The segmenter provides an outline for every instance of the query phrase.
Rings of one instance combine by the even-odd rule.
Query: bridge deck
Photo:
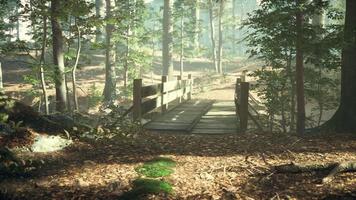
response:
[[[216,102],[209,100],[191,100],[181,104],[175,108],[168,112],[156,118],[144,126],[147,130],[174,131],[179,131],[191,133],[202,134],[212,134],[235,133],[237,132],[237,124],[235,112],[235,106],[233,101],[226,102]]]

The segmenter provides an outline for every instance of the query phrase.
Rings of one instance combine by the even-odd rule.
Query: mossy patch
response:
[[[163,193],[167,194],[171,194],[173,190],[171,185],[167,182],[159,180],[151,179],[138,179],[133,181],[133,188],[131,191],[127,192],[118,199],[127,200],[125,199],[129,200],[140,199],[142,198],[139,198],[149,194],[159,194]]]
[[[156,158],[147,162],[141,166],[135,169],[138,173],[147,177],[154,178],[163,177],[168,176],[174,172],[174,171],[172,168],[176,166],[176,163],[172,160],[168,158],[164,158],[161,157],[157,158]]]

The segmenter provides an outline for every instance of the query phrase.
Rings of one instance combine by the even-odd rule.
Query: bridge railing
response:
[[[235,98],[234,98],[236,109],[236,114],[239,120],[239,127],[241,132],[246,132],[246,131],[248,127],[248,120],[251,119],[260,131],[263,131],[263,127],[255,117],[250,111],[253,111],[259,118],[259,113],[255,107],[254,108],[253,104],[261,104],[258,100],[251,95],[249,91],[250,89],[250,83],[245,81],[245,74],[242,75],[242,76],[236,79],[235,92]]]
[[[141,121],[142,116],[156,109],[161,108],[162,113],[167,111],[170,103],[176,100],[180,103],[184,100],[188,100],[191,99],[192,94],[193,80],[191,74],[189,74],[187,79],[183,80],[179,75],[176,80],[170,81],[169,82],[167,76],[162,76],[162,80],[161,83],[150,85],[143,86],[142,79],[135,79],[133,86],[133,121]]]

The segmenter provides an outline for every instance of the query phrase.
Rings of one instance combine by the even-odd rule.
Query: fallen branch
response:
[[[296,163],[287,164],[276,166],[274,168],[277,173],[302,173],[306,172],[323,171],[329,171],[328,175],[326,176],[322,179],[322,183],[328,183],[332,181],[336,174],[346,172],[356,172],[356,161],[352,161],[350,162],[333,163],[309,164],[294,164]]]

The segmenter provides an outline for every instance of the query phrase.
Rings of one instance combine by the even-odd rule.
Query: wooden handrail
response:
[[[158,108],[161,108],[162,112],[167,112],[169,103],[177,99],[179,100],[179,103],[181,103],[183,98],[184,99],[190,100],[192,95],[193,81],[192,77],[189,73],[188,79],[182,81],[180,77],[173,81],[168,81],[167,76],[162,76],[162,82],[157,84],[144,86],[142,84],[142,79],[135,79],[133,89],[133,121],[141,121],[142,116]]]
[[[250,118],[256,125],[260,131],[263,131],[263,127],[261,125],[254,116],[250,113],[249,109],[251,109],[258,114],[259,114],[257,110],[249,103],[249,99],[251,99],[254,103],[257,102],[249,92],[250,85],[249,82],[245,82],[245,76],[243,73],[242,77],[236,79],[235,94],[235,98],[236,114],[239,119],[240,125],[240,129],[243,133],[247,130],[248,126],[248,118]]]

